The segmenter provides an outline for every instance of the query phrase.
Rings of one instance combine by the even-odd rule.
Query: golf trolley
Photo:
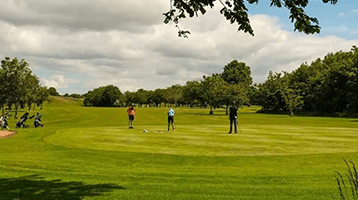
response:
[[[31,126],[26,124],[27,119],[31,119],[35,116],[34,115],[30,117],[29,118],[29,114],[27,111],[20,119],[16,124],[16,128],[31,128],[29,127]]]
[[[0,125],[2,130],[6,129],[5,130],[11,129],[10,128],[8,124],[8,117],[9,117],[13,116],[7,113],[3,114],[0,118]]]
[[[43,127],[43,125],[41,121],[41,119],[42,115],[39,113],[37,113],[37,115],[34,121],[34,127],[37,128],[39,127]]]

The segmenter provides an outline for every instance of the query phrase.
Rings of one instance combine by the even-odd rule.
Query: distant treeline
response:
[[[342,52],[330,53],[325,56],[323,60],[318,59],[310,64],[304,63],[297,69],[290,73],[286,72],[269,72],[267,79],[264,83],[256,84],[252,85],[252,80],[250,68],[245,63],[234,60],[224,67],[224,71],[220,74],[214,74],[211,76],[204,76],[202,80],[194,81],[188,81],[184,86],[180,85],[175,85],[165,88],[159,88],[153,91],[149,90],[139,89],[135,92],[126,91],[124,94],[115,86],[111,85],[94,89],[83,95],[85,106],[126,106],[131,103],[135,103],[139,106],[143,105],[154,106],[165,104],[169,104],[177,106],[181,105],[192,106],[209,106],[210,108],[227,107],[234,102],[237,106],[248,105],[257,105],[262,107],[262,112],[275,112],[290,111],[292,116],[294,111],[305,111],[314,112],[319,114],[340,113],[358,113],[358,48],[353,46],[350,52]]]
[[[84,98],[84,95],[74,93],[72,94],[65,93],[64,95],[60,95],[55,87],[50,87],[49,89],[48,87],[49,94],[52,96],[56,96],[69,97],[73,98],[80,99]]]
[[[358,48],[354,45],[349,53],[340,51],[335,53],[330,53],[325,56],[323,60],[318,59],[311,63],[310,65],[306,63],[290,73],[285,72],[279,73],[270,72],[267,79],[264,83],[254,85],[252,94],[250,98],[252,104],[261,106],[263,111],[272,111],[299,110],[320,113],[320,114],[343,113],[358,113]]]
[[[140,106],[144,105],[151,106],[158,106],[164,104],[170,104],[175,106],[184,105],[193,107],[196,106],[209,106],[212,114],[212,108],[230,105],[233,102],[238,105],[250,104],[248,96],[252,82],[250,67],[245,64],[245,63],[234,60],[224,67],[224,70],[222,74],[214,74],[211,76],[204,76],[203,80],[193,81],[188,81],[185,86],[175,85],[165,88],[166,89],[159,88],[153,91],[149,90],[139,89],[135,92],[126,91],[124,94],[115,86],[111,85],[97,88],[85,94],[84,105],[87,106],[126,106],[132,103],[134,103]]]

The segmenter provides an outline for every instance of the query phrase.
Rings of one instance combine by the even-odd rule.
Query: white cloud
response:
[[[265,80],[269,71],[290,71],[298,67],[304,62],[310,62],[329,53],[341,50],[347,51],[358,41],[349,41],[333,36],[326,37],[312,36],[285,31],[281,26],[278,18],[262,15],[254,15],[250,17],[255,36],[236,31],[237,27],[226,21],[219,13],[218,9],[211,10],[204,16],[179,22],[182,29],[189,29],[192,33],[188,39],[178,38],[176,29],[173,24],[165,25],[162,13],[168,9],[169,3],[161,0],[128,2],[109,0],[104,2],[91,0],[61,1],[46,1],[4,0],[0,4],[5,10],[0,16],[0,58],[6,56],[23,58],[29,62],[31,67],[41,79],[42,83],[50,87],[62,88],[65,94],[68,90],[79,93],[84,93],[97,87],[112,84],[117,86],[123,91],[127,90],[164,88],[174,84],[185,84],[187,80],[201,79],[203,74],[221,73],[225,65],[235,59],[247,63],[251,68],[253,78],[255,82],[261,82]],[[341,31],[348,31],[344,26],[331,29],[332,34]],[[90,27],[91,23],[104,25],[100,27]],[[17,11],[28,10],[22,15],[16,15]]]
[[[163,19],[162,12],[169,9],[167,2],[161,0],[141,1],[126,1],[108,0],[104,1],[90,0],[65,0],[59,1],[51,0],[47,1],[37,0],[2,0],[0,3],[2,10],[0,13],[0,19],[1,19],[17,26],[25,26],[29,25],[38,26],[49,26],[55,28],[62,28],[75,31],[84,30],[95,30],[100,31],[115,30],[119,30],[135,32],[142,32],[152,25],[161,23]]]
[[[48,79],[46,78],[42,79],[43,85],[49,87],[53,87],[57,89],[64,88],[68,88],[70,84],[77,83],[79,82],[76,80],[71,79],[67,79],[63,76],[65,75],[53,75]]]

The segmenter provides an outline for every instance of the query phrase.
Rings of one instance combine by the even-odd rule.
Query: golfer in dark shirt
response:
[[[230,125],[230,130],[228,134],[231,134],[232,132],[232,126],[234,122],[234,129],[236,134],[237,132],[237,108],[233,103],[232,105],[229,109],[229,113]]]

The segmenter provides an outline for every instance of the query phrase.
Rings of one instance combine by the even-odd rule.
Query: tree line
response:
[[[358,48],[354,45],[351,50],[347,52],[340,51],[335,53],[330,53],[325,56],[323,60],[318,58],[310,64],[304,63],[297,69],[290,73],[286,72],[270,72],[265,82],[253,85],[253,90],[251,98],[251,103],[262,107],[262,111],[268,112],[283,111],[290,111],[293,116],[293,110],[307,111],[319,114],[350,113],[358,113]]]
[[[18,109],[28,107],[28,110],[35,109],[36,105],[42,108],[42,104],[47,100],[49,96],[49,92],[47,88],[41,85],[38,77],[30,71],[29,64],[23,59],[19,60],[15,57],[12,61],[9,57],[5,57],[5,59],[1,61],[0,78],[0,107],[2,111],[2,114],[4,114],[6,105],[10,110],[14,105],[15,111],[15,118],[17,118]]]
[[[85,94],[84,105],[87,106],[126,106],[132,103],[134,103],[140,106],[144,105],[157,107],[163,105],[172,105],[176,106],[183,105],[192,107],[199,106],[210,107],[210,113],[213,113],[213,108],[224,106],[229,106],[233,101],[238,106],[250,103],[249,102],[249,92],[252,82],[250,67],[244,63],[234,60],[226,65],[222,73],[209,76],[203,76],[202,80],[187,81],[186,85],[175,85],[165,88],[160,88],[153,90],[149,90],[139,89],[135,92],[126,91],[123,94],[118,87],[111,85],[97,88]]]
[[[54,96],[70,97],[73,98],[77,99],[81,99],[84,98],[84,95],[79,94],[75,93],[70,94],[66,93],[64,95],[60,95],[55,87],[49,87],[48,89],[49,95]]]
[[[256,105],[261,107],[261,112],[290,112],[292,117],[294,112],[300,111],[316,113],[321,115],[339,113],[358,113],[358,48],[354,45],[351,50],[347,52],[340,51],[335,53],[329,53],[322,59],[318,58],[310,64],[304,63],[298,68],[291,72],[269,72],[267,79],[262,83],[256,84],[252,84],[252,80],[250,68],[245,63],[234,60],[225,66],[221,74],[213,74],[210,76],[203,76],[202,80],[187,81],[185,85],[173,85],[169,87],[152,90],[139,89],[134,92],[127,91],[123,93],[117,87],[112,85],[98,88],[83,95],[85,97],[84,102],[84,106],[126,106],[131,103],[135,103],[139,106],[146,105],[150,106],[171,105],[177,106],[182,105],[193,107],[210,107],[210,113],[213,113],[213,108],[224,107],[228,107],[233,101],[237,106],[248,105]]]
[[[139,89],[135,92],[127,91],[122,93],[117,86],[110,85],[97,88],[82,95],[74,94],[63,96],[78,98],[84,98],[84,106],[97,106],[101,107],[124,106],[134,103],[140,106],[144,105],[157,107],[164,106],[210,107],[211,114],[214,108],[227,107],[234,102],[237,106],[250,105],[259,105],[262,112],[276,112],[289,111],[293,117],[293,111],[307,111],[321,114],[344,113],[358,113],[358,48],[354,45],[351,50],[347,52],[341,51],[327,54],[323,59],[318,58],[310,64],[304,63],[298,68],[291,72],[270,72],[264,83],[252,84],[251,69],[245,63],[234,60],[224,66],[222,73],[209,76],[203,76],[202,80],[187,81],[185,85],[173,85],[169,87],[150,90]],[[54,87],[49,88],[39,85],[39,78],[29,69],[29,65],[25,60],[11,59],[7,57],[1,61],[0,78],[0,107],[3,114],[6,106],[10,109],[14,106],[16,118],[18,109],[27,106],[29,110],[37,105],[42,107],[43,102],[47,100],[49,95],[60,96]]]

